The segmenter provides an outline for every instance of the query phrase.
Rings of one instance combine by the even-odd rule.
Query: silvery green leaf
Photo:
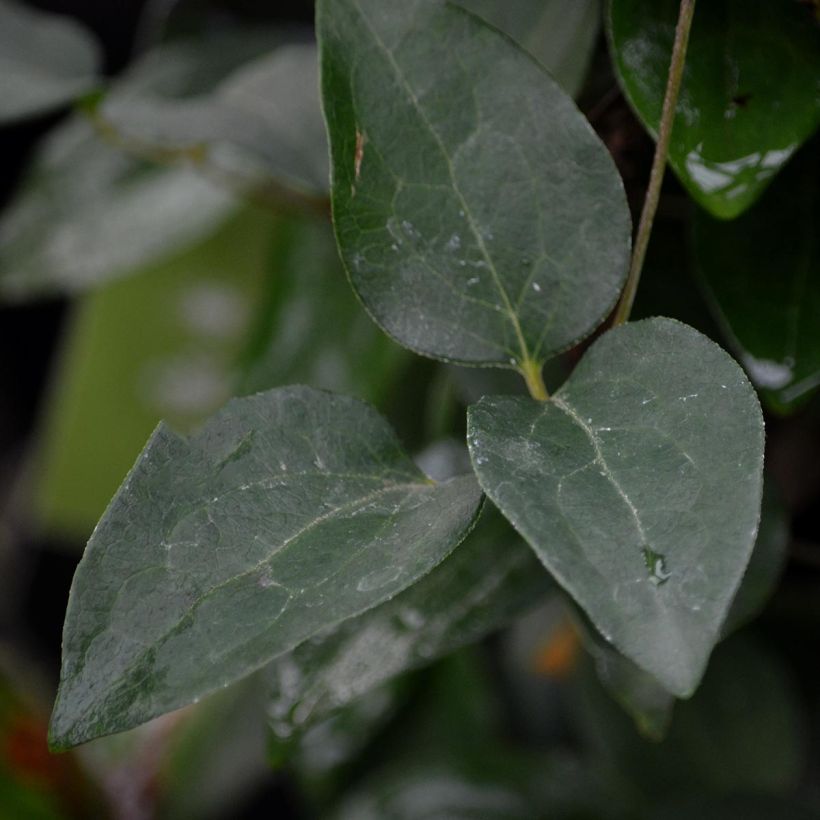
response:
[[[138,725],[242,678],[321,631],[386,601],[427,574],[455,548],[472,526],[482,497],[472,475],[437,484],[426,478],[402,451],[393,431],[372,408],[356,400],[303,387],[289,387],[231,402],[197,434],[185,439],[160,425],[96,528],[74,578],[64,629],[61,681],[50,729],[51,746],[63,748]]]

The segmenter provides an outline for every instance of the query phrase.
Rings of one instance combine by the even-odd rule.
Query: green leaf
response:
[[[99,140],[90,124],[77,118],[56,129],[39,151],[19,197],[6,210],[0,223],[0,295],[6,299],[19,300],[62,292],[81,291],[127,275],[201,239],[234,212],[238,204],[232,196],[189,170],[158,167],[133,159]]]
[[[754,550],[723,627],[723,635],[727,636],[752,620],[759,614],[772,594],[783,572],[788,556],[788,546],[791,534],[787,513],[779,494],[773,487],[768,474],[763,491],[760,524]]]
[[[105,127],[112,129],[119,139],[151,151],[190,160],[242,190],[256,190],[275,185],[322,199],[328,188],[327,142],[319,104],[316,48],[309,44],[280,45],[270,53],[240,67],[207,93],[176,98],[127,87],[108,96],[94,114]]]
[[[613,329],[591,346],[564,387],[547,403],[513,397],[488,397],[469,409],[468,436],[471,456],[482,487],[535,550],[557,581],[574,597],[606,639],[675,695],[690,696],[700,679],[750,555],[757,531],[762,483],[763,420],[755,394],[740,368],[718,346],[687,326],[670,319],[650,319]]]
[[[530,367],[589,334],[613,306],[624,280],[629,249],[630,222],[621,182],[607,151],[567,95],[530,56],[476,18],[448,4],[416,0],[386,6],[381,0],[320,0],[317,19],[322,65],[322,91],[331,144],[332,200],[337,240],[353,285],[373,318],[400,343],[424,355],[466,363]]]
[[[228,169],[207,165],[208,154],[187,151],[187,146],[148,145],[118,133],[101,117],[99,105],[86,113],[97,125],[78,117],[56,130],[37,153],[22,190],[0,221],[0,296],[17,300],[60,292],[77,292],[132,273],[206,237],[237,208],[237,199],[229,190],[247,191],[245,177],[224,179]],[[243,70],[253,87],[255,61],[244,70],[239,68],[280,44],[283,36],[273,29],[230,31],[193,42],[185,40],[150,51],[108,91],[115,109],[128,103],[149,105],[152,101],[170,117],[175,110],[185,111],[191,99],[202,100],[222,82],[244,89]],[[258,117],[273,117],[274,101],[269,101]],[[264,175],[256,173],[256,165],[251,176],[261,185]],[[314,108],[319,121],[318,92],[314,92]],[[152,109],[146,112],[150,122],[159,113]],[[265,196],[258,185],[252,193]],[[290,162],[283,146],[283,163]],[[285,129],[292,126],[279,119]]]
[[[582,676],[572,694],[579,700],[581,729],[595,751],[592,765],[614,771],[620,781],[630,782],[644,797],[731,794],[747,791],[766,794],[789,793],[799,781],[806,760],[801,728],[805,724],[797,691],[780,658],[765,647],[739,636],[718,647],[701,687],[692,699],[677,703],[667,737],[659,743],[649,743],[638,735],[634,727],[595,683],[592,675]]]
[[[793,0],[710,0],[697,6],[689,40],[687,60],[669,152],[669,162],[694,199],[714,216],[725,219],[736,217],[754,202],[777,171],[820,124],[820,33],[810,11]],[[655,136],[659,126],[679,4],[678,0],[609,0],[609,33],[615,66],[626,95],[648,130]]]
[[[402,453],[395,435],[375,411],[356,400],[302,387],[290,387],[231,402],[198,433],[186,440],[160,425],[95,530],[74,579],[64,631],[61,683],[51,725],[50,741],[54,748],[63,748],[128,728],[189,703],[246,675],[321,631],[387,600],[428,573],[466,536],[477,513],[481,494],[471,476],[435,485]]]
[[[70,18],[38,11],[17,3],[0,0],[0,124],[42,114],[68,104],[94,88],[99,82],[100,54],[95,40],[85,29]]]
[[[640,734],[648,739],[658,741],[665,736],[672,718],[675,699],[654,677],[619,652],[590,626],[582,630],[584,644],[594,663],[596,673],[601,684],[615,701],[632,717]]]
[[[482,17],[509,35],[541,62],[569,95],[575,97],[581,89],[598,35],[601,15],[599,0],[575,0],[571,4],[561,0],[518,0],[514,3],[497,0],[456,0],[457,4]]]
[[[820,336],[817,332],[817,318],[820,313],[820,245],[817,240],[817,227],[820,221],[820,145],[816,140],[794,159],[755,206],[738,219],[726,224],[699,214],[695,221],[695,246],[697,266],[715,314],[764,400],[778,411],[790,411],[820,384]]]
[[[549,588],[549,582],[532,555],[497,512],[488,509],[478,527],[456,551],[424,579],[389,602],[351,620],[319,640],[308,642],[274,663],[267,672],[271,693],[269,712],[273,728],[281,736],[287,736],[402,673],[427,664],[502,627],[534,605]]]

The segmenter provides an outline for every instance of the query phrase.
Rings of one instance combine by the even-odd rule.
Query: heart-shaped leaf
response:
[[[698,269],[715,313],[765,401],[780,411],[790,410],[820,385],[820,335],[817,330],[820,313],[820,243],[816,240],[820,218],[820,141],[814,140],[789,165],[754,207],[737,219],[726,224],[699,213],[695,221],[695,249]]]
[[[734,218],[752,204],[784,163],[820,124],[820,32],[810,10],[794,0],[709,0],[698,5],[693,19],[687,59],[668,157],[679,178],[699,204],[719,218]],[[610,0],[609,33],[615,66],[628,99],[650,132],[656,134],[659,126],[680,0]]]
[[[83,94],[93,89],[100,81],[98,72],[100,60],[98,47],[90,33],[72,19],[35,10],[16,2],[0,1],[0,123],[9,122],[45,113],[70,103]]]
[[[584,609],[604,637],[677,696],[689,696],[698,684],[752,551],[757,530],[762,489],[763,421],[756,395],[739,366],[719,347],[686,325],[667,319],[651,319],[613,329],[592,345],[564,387],[547,403],[514,397],[486,397],[470,409],[468,431],[471,455],[482,487],[536,551],[547,568]]]
[[[75,576],[66,617],[60,690],[52,719],[50,741],[58,749],[130,727],[195,700],[246,675],[320,631],[363,612],[412,584],[444,559],[472,527],[481,495],[472,475],[435,485],[403,454],[393,432],[375,411],[357,400],[302,387],[290,387],[231,402],[197,434],[186,440],[160,425],[95,531]]]
[[[472,15],[449,4],[419,0],[385,4],[382,0],[323,0],[317,5],[324,107],[331,141],[332,201],[338,243],[353,285],[375,320],[399,342],[420,353],[447,360],[528,368],[589,334],[613,306],[625,277],[629,247],[630,220],[620,179],[607,151],[570,99],[540,65],[508,39]]]

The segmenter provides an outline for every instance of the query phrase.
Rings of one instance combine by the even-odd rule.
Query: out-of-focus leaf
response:
[[[783,793],[794,787],[802,771],[804,753],[798,700],[789,677],[778,658],[744,638],[735,638],[718,646],[700,689],[691,700],[678,702],[667,736],[658,744],[642,739],[627,716],[606,696],[589,671],[575,691],[581,702],[581,725],[601,765],[627,779],[644,795],[737,793],[746,790],[764,793]]]
[[[209,177],[201,156],[135,145],[114,132],[90,106],[88,117],[97,119],[97,127],[79,118],[57,129],[39,150],[16,198],[0,219],[0,297],[22,299],[57,292],[75,292],[124,276],[188,247],[209,234],[238,208],[231,183]],[[230,72],[281,44],[283,36],[274,30],[260,29],[165,45],[149,53],[111,87],[112,100],[162,100],[170,110],[212,90]],[[135,158],[135,152],[162,163],[158,164]],[[186,167],[168,167],[178,158]]]
[[[370,406],[351,398],[303,387],[288,387],[229,402],[198,432],[185,439],[160,424],[94,531],[74,578],[65,621],[60,685],[50,726],[50,744],[59,749],[136,726],[240,679],[322,631],[369,610],[417,582],[447,557],[470,531],[480,508],[481,493],[472,474],[437,484],[424,476],[403,452],[392,429]]]
[[[239,68],[209,93],[177,98],[165,98],[161,95],[127,87],[109,94],[94,113],[104,127],[112,129],[119,139],[152,152],[191,159],[211,172],[233,181],[242,190],[255,191],[269,186],[295,190],[320,199],[326,194],[328,186],[327,142],[319,103],[316,47],[309,44],[286,44]]]
[[[205,700],[188,714],[168,741],[158,778],[157,813],[158,820],[204,820],[224,817],[238,800],[263,783],[270,772],[265,760],[266,736],[262,690],[258,678],[253,678]]]
[[[700,4],[695,12],[669,154],[670,163],[695,200],[717,218],[734,218],[751,205],[784,163],[820,124],[820,32],[810,10],[794,0],[709,0]],[[609,0],[609,31],[615,65],[626,95],[649,131],[656,135],[659,126],[679,4],[678,0]]]
[[[391,601],[347,622],[333,632],[307,643],[272,664],[266,673],[271,689],[269,714],[272,726],[279,736],[286,736],[404,672],[430,663],[435,659],[495,632],[534,605],[549,588],[549,581],[538,562],[497,512],[488,509],[483,520],[465,542],[427,577]]]
[[[815,140],[788,165],[756,205],[736,220],[725,224],[700,213],[695,220],[695,248],[698,269],[716,316],[765,402],[782,413],[794,408],[820,384],[820,243],[817,238],[820,222],[820,141]]]
[[[757,530],[762,489],[763,419],[755,393],[739,366],[722,349],[694,330],[674,320],[657,318],[631,323],[607,332],[589,348],[567,383],[546,403],[518,397],[486,397],[468,410],[468,444],[479,481],[489,497],[525,537],[554,577],[576,600],[606,639],[675,694],[686,697],[696,689],[752,551]]]
[[[581,89],[599,30],[601,10],[599,0],[517,0],[513,3],[502,0],[457,0],[459,5],[479,15],[508,34],[534,56],[539,59],[568,94],[575,97]]]
[[[609,154],[572,101],[532,57],[476,17],[450,4],[413,0],[386,5],[380,0],[321,0],[316,9],[321,51],[323,98],[331,145],[333,211],[337,240],[352,283],[375,320],[400,343],[420,353],[449,361],[531,369],[590,333],[603,319],[617,298],[625,276],[629,247],[630,219],[620,179]]]
[[[676,700],[655,678],[619,652],[596,632],[590,625],[584,631],[585,645],[593,660],[599,681],[607,691],[633,719],[640,734],[651,740],[661,740],[667,732]]]
[[[98,86],[100,57],[97,45],[91,34],[70,18],[46,13],[9,0],[0,0],[0,124],[47,112],[68,104]]]
[[[266,214],[246,208],[204,242],[125,281],[113,283],[83,298],[72,315],[43,424],[43,444],[38,458],[37,518],[49,533],[63,539],[85,541],[160,418],[168,419],[177,429],[190,430],[221,405],[233,392],[253,310],[260,297],[269,268],[271,237],[277,223]]]
[[[19,195],[0,220],[0,296],[17,300],[59,292],[78,292],[131,273],[193,243],[210,233],[237,208],[233,196],[189,170],[150,166],[100,141],[89,123],[76,119],[54,131],[41,149]]]
[[[283,219],[277,223],[270,258],[270,270],[243,363],[244,375],[239,383],[240,392],[249,393],[296,382],[351,394],[380,406],[394,387],[397,372],[410,356],[382,333],[367,316],[353,294],[340,263],[330,226],[322,221]]]
[[[760,613],[776,586],[785,566],[790,535],[790,528],[786,510],[771,480],[767,476],[764,488],[759,529],[753,552],[723,628],[723,635],[727,636],[750,621]]]

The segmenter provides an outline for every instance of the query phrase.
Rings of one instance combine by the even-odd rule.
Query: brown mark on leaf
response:
[[[355,195],[355,184],[359,179],[361,170],[361,166],[364,154],[364,149],[367,142],[367,138],[365,134],[357,129],[356,132],[356,140],[354,158],[354,183],[351,187],[351,191],[352,195]]]

